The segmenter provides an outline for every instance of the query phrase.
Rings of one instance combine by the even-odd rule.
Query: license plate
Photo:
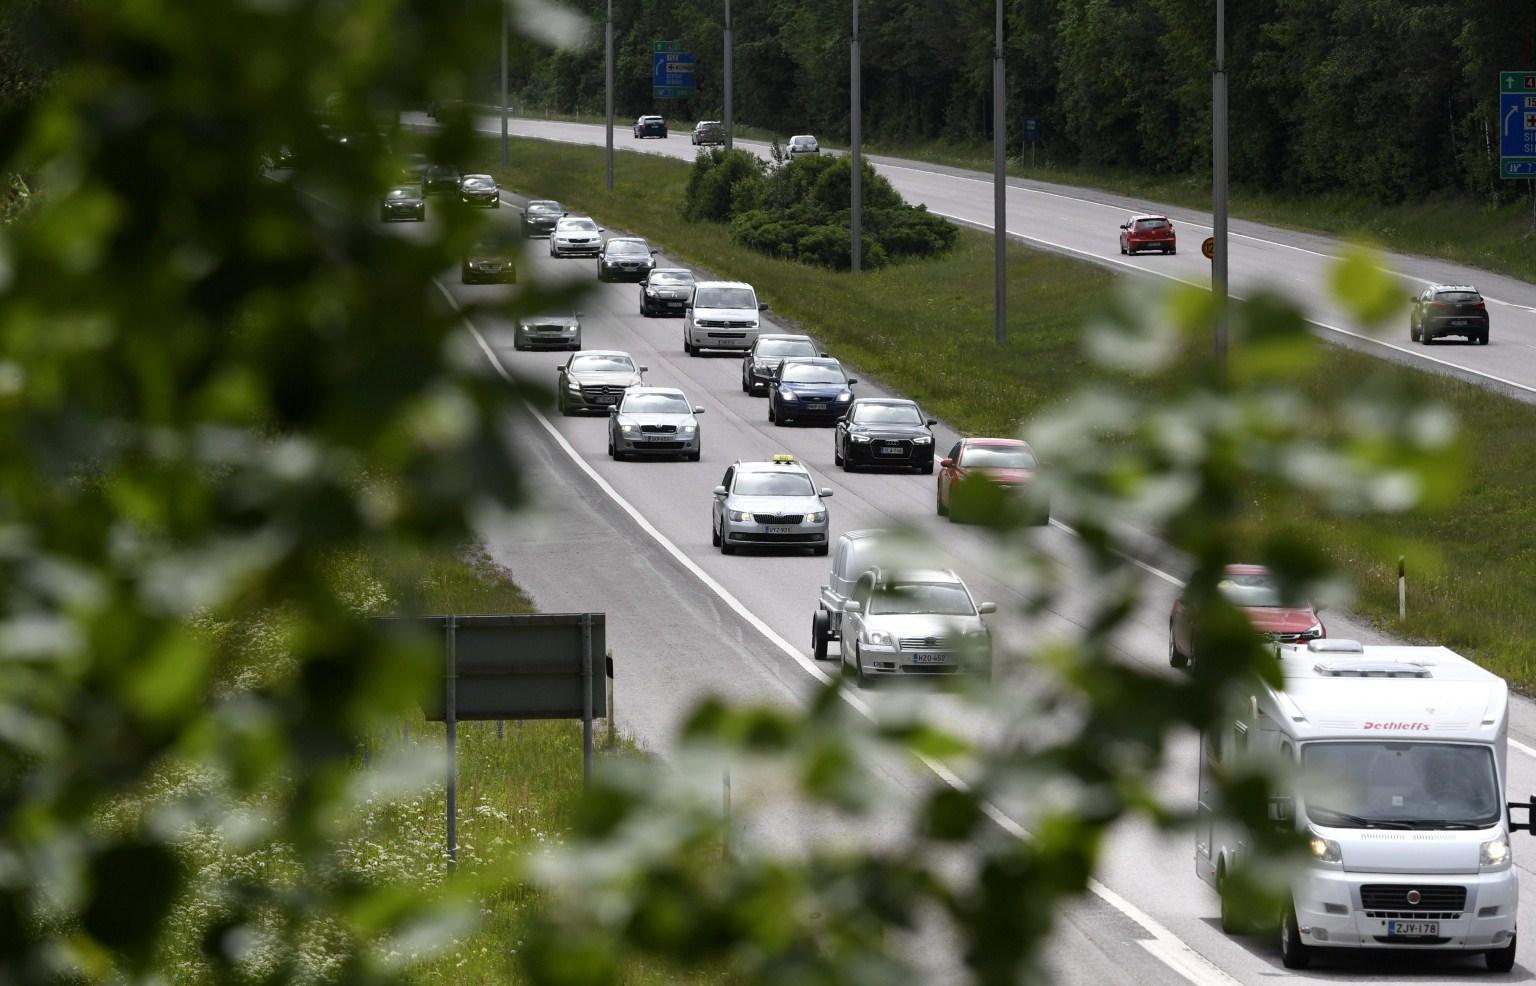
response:
[[[1438,922],[1410,921],[1387,921],[1387,937],[1419,938],[1428,937],[1439,937],[1439,931]]]
[[[646,441],[671,441],[675,440],[673,435],[657,434],[648,435],[642,436]]]
[[[770,525],[765,527],[766,534],[775,535],[786,535],[794,533],[794,528],[789,526],[775,525]]]
[[[950,655],[941,653],[918,652],[910,655],[914,664],[945,664],[950,663]]]
[[[1457,327],[1465,326],[1467,323],[1467,319],[1453,319],[1450,324]]]
[[[617,396],[603,395],[594,398],[594,403],[599,404],[616,404],[618,400]]]
[[[878,449],[878,453],[882,455],[894,455],[898,456],[904,454],[904,450],[899,447],[882,446]]]

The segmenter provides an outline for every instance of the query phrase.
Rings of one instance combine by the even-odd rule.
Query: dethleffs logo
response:
[[[1374,722],[1366,721],[1362,727],[1366,730],[1411,731],[1428,731],[1431,727],[1429,723],[1425,722],[1400,721],[1382,722]]]

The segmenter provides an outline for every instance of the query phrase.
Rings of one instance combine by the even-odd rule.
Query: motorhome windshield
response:
[[[1484,828],[1497,824],[1502,812],[1492,750],[1483,746],[1421,742],[1319,742],[1302,747],[1303,793],[1307,817],[1314,824],[1331,827],[1360,828]]]

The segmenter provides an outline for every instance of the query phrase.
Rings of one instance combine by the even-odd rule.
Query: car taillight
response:
[[[1486,306],[1485,302],[1481,300],[1471,305],[1471,307],[1476,310],[1486,310]]]

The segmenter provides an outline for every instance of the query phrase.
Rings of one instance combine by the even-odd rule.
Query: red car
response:
[[[1155,215],[1135,215],[1120,226],[1119,246],[1121,254],[1134,254],[1143,250],[1159,250],[1166,254],[1177,254],[1176,234],[1172,223],[1167,217]]]
[[[988,483],[1006,493],[1016,490],[1026,490],[1032,485],[1038,464],[1032,449],[1023,440],[1002,438],[965,438],[958,442],[940,462],[937,478],[937,513],[958,523],[996,507],[996,496],[977,483]],[[1040,525],[1049,521],[1048,506],[1040,504],[1031,520]]]
[[[1288,644],[1326,637],[1326,630],[1313,606],[1291,607],[1283,605],[1277,583],[1263,565],[1235,564],[1227,566],[1218,588],[1227,601],[1244,612],[1257,632]],[[1181,595],[1174,603],[1169,625],[1169,663],[1179,669],[1190,665],[1197,643],[1199,617]]]

